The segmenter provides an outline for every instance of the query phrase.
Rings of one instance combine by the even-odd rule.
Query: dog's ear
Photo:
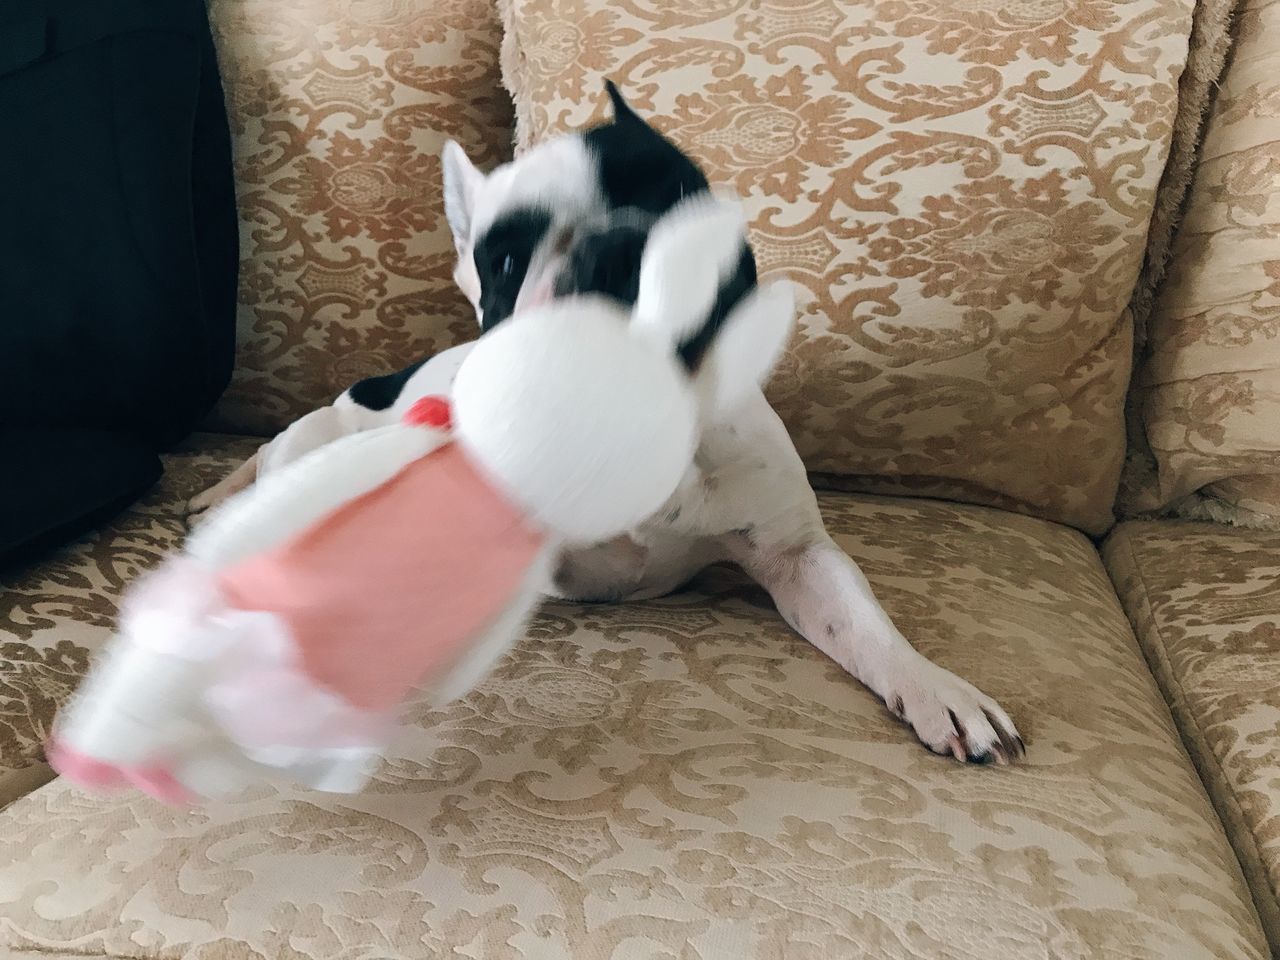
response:
[[[721,286],[732,274],[741,256],[744,243],[744,214],[736,202],[704,192],[685,199],[660,218],[650,231],[641,258],[638,279],[638,293],[633,314],[633,323],[637,331],[663,339],[676,346],[694,335],[710,314]]]
[[[613,119],[588,129],[583,135],[586,146],[598,165],[600,184],[612,207],[633,207],[655,215],[662,214],[684,198],[708,190],[708,183],[701,170],[655,127],[639,115],[627,102],[615,84],[606,81],[605,88],[612,105]]]
[[[631,107],[612,80],[605,80],[605,87],[612,106],[614,122],[619,124],[636,123],[648,126]]]
[[[632,317],[633,330],[673,349],[697,335],[711,314],[721,290],[738,269],[746,242],[744,213],[736,200],[706,192],[687,198],[660,219],[652,228],[641,258],[637,298]],[[766,381],[790,337],[794,318],[794,295],[791,285],[784,281],[753,289],[723,320],[697,367],[693,380],[702,399],[703,415],[713,421],[728,415]]]
[[[473,164],[463,149],[453,139],[445,143],[442,156],[444,201],[446,216],[459,251],[463,251],[471,239],[472,218],[476,199],[486,176]]]
[[[695,375],[695,380],[702,398],[704,416],[713,421],[729,415],[757,389],[765,384],[786,347],[794,326],[795,300],[792,285],[785,279],[755,289],[734,308],[718,331]]]

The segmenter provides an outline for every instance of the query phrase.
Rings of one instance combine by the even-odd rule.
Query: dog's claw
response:
[[[1017,733],[1010,732],[997,716],[988,709],[984,708],[983,713],[989,723],[999,739],[1001,751],[1008,757],[1015,759],[1022,759],[1025,755],[1025,744]]]
[[[909,673],[891,687],[885,700],[890,712],[911,727],[922,742],[933,752],[962,762],[1005,766],[1025,757],[1025,745],[1008,717],[996,702],[960,678],[927,661],[915,661],[916,670]]]

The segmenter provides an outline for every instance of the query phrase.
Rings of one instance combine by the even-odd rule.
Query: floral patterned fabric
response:
[[[1240,20],[1238,45],[1213,109],[1189,203],[1175,242],[1173,262],[1149,323],[1149,353],[1135,384],[1145,435],[1158,467],[1155,483],[1139,493],[1132,507],[1145,511],[1175,505],[1209,516],[1280,527],[1280,35],[1280,0],[1247,0]]]
[[[497,60],[501,26],[490,0],[210,0],[210,12],[231,115],[242,231],[239,349],[233,383],[210,421],[213,429],[269,436],[365,376],[386,373],[468,338],[475,328],[474,315],[451,280],[455,249],[443,215],[440,152],[446,138],[455,138],[481,165],[492,165],[510,155],[511,105],[499,82]]]
[[[519,146],[603,116],[602,77],[614,78],[640,111],[703,163],[711,179],[745,195],[761,269],[790,276],[801,288],[801,329],[771,387],[772,398],[813,471],[889,480],[895,488],[1008,505],[1096,532],[1107,529],[1124,451],[1123,406],[1130,366],[1132,326],[1123,311],[1134,285],[1173,122],[1194,2],[942,2],[923,0],[852,4],[823,0],[672,2],[660,0],[506,0],[504,76],[516,99]]]
[[[1130,522],[1118,528],[1105,544],[1105,559],[1148,658],[1236,848],[1276,954],[1280,957],[1280,533],[1230,529],[1212,523]]]
[[[1276,546],[1207,528],[1125,527],[1108,542],[1108,560],[1167,691],[1199,763],[1221,812],[1212,810],[1092,545],[1065,527],[980,507],[826,493],[822,505],[835,536],[863,565],[893,617],[923,650],[1002,700],[1030,741],[1020,768],[965,768],[926,753],[873,698],[785,626],[761,590],[719,567],[673,598],[622,606],[547,605],[523,642],[471,696],[438,711],[421,706],[372,789],[355,798],[259,789],[240,802],[181,812],[129,795],[93,798],[48,778],[39,750],[53,714],[108,636],[121,590],[182,538],[181,503],[252,453],[257,441],[205,435],[170,457],[162,483],[136,508],[32,570],[5,573],[0,608],[0,807],[0,950],[14,959],[307,960],[472,956],[489,960],[821,960],[865,956],[883,960],[1265,960],[1267,943],[1220,815],[1274,935],[1274,766],[1265,705],[1277,701],[1264,658]],[[615,76],[640,108],[748,197],[762,267],[792,275],[804,290],[802,326],[772,390],[811,465],[858,484],[981,500],[1099,530],[1109,523],[1130,332],[1119,308],[1133,279],[1171,121],[1192,1],[978,3],[692,0],[512,0],[505,58],[526,141],[592,116],[602,74]],[[239,372],[214,421],[233,431],[269,434],[350,383],[471,335],[471,315],[449,281],[453,247],[440,215],[438,148],[451,135],[485,165],[504,157],[511,119],[494,77],[499,31],[488,0],[210,0],[236,131],[245,243]],[[1194,563],[1204,584],[1178,584]]]
[[[207,435],[191,438],[182,449],[166,456],[164,477],[141,501],[98,531],[65,548],[35,568],[0,571],[0,807],[52,775],[43,762],[42,746],[56,709],[65,702],[87,667],[90,655],[105,643],[115,618],[120,592],[139,572],[154,567],[185,533],[182,504],[253,453],[259,441]]]
[[[491,960],[624,960],[635,956],[711,960],[1018,960],[1066,958],[1121,960],[1263,960],[1267,950],[1237,863],[1184,750],[1092,545],[1067,528],[986,508],[827,494],[822,505],[837,540],[862,562],[890,612],[920,647],[1003,701],[1029,740],[1026,766],[966,768],[924,751],[878,702],[783,624],[766,596],[734,571],[711,569],[689,590],[661,601],[611,606],[549,604],[526,639],[472,695],[441,710],[415,709],[410,730],[370,790],[354,798],[260,789],[240,802],[181,812],[128,794],[94,800],[57,780],[0,811],[0,947],[8,958],[97,957],[199,960],[393,960],[466,955]],[[120,581],[177,533],[173,512],[152,506],[125,526],[153,533],[105,536],[90,553],[31,576],[23,609],[40,607],[99,643],[107,628],[78,620],[107,614]],[[70,578],[93,603],[56,599]]]

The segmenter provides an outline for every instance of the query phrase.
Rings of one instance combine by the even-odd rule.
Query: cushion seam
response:
[[[89,952],[76,949],[50,948],[29,945],[16,948],[16,952],[12,952],[6,955],[12,958],[28,957],[41,958],[56,956],[67,956],[82,957],[88,960],[150,960],[140,954],[117,954],[106,951],[99,951]]]
[[[1260,874],[1260,886],[1280,904],[1280,893],[1272,882],[1252,827],[1245,817],[1234,788],[1226,780],[1220,760],[1209,745],[1198,718],[1190,708],[1185,688],[1168,659],[1165,638],[1150,598],[1150,592],[1131,535],[1125,530],[1124,537],[1145,610],[1155,639],[1150,651],[1140,643],[1149,658],[1157,660],[1180,701],[1180,709],[1173,710],[1176,725],[1211,802],[1215,808],[1221,804],[1234,811],[1237,822],[1243,826],[1244,841],[1239,844],[1225,823],[1221,824],[1243,872],[1261,922],[1262,916],[1274,913],[1276,909],[1264,910],[1258,899],[1254,884],[1248,882],[1250,874]],[[1216,782],[1223,786],[1217,790],[1200,765],[1216,775]],[[1243,862],[1241,846],[1247,848],[1244,852],[1253,862],[1247,865]],[[1198,754],[1202,755],[1200,763],[1195,762]],[[1193,745],[1203,749],[1192,750]]]
[[[28,796],[45,786],[56,777],[43,755],[43,748],[38,748],[40,755],[22,758],[31,761],[20,767],[12,767],[0,768],[0,811],[6,810],[11,805]],[[41,778],[46,772],[49,776],[22,792],[8,795],[8,790],[12,784],[32,778]]]

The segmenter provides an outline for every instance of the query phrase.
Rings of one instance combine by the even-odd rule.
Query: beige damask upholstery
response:
[[[1123,408],[1130,366],[1132,328],[1124,309],[1136,280],[1171,132],[1194,6],[1193,0],[1091,0],[1087,3],[911,0],[852,4],[833,0],[673,3],[661,0],[505,0],[504,78],[516,101],[518,147],[602,116],[601,78],[612,77],[645,115],[703,163],[711,179],[745,196],[761,269],[790,276],[801,289],[801,328],[769,392],[812,470],[856,476],[868,487],[937,494],[1025,510],[1099,533],[1108,528],[1124,450]]]
[[[925,651],[979,683],[1008,706],[1030,741],[1028,763],[1016,768],[965,767],[923,751],[876,700],[782,624],[765,595],[733,571],[711,570],[690,590],[660,601],[612,606],[551,605],[538,617],[526,640],[474,694],[444,709],[416,711],[413,728],[371,790],[354,798],[259,790],[244,801],[183,813],[130,794],[94,800],[58,780],[0,811],[0,939],[7,956],[289,960],[466,956],[492,960],[693,960],[1061,960],[1263,960],[1267,951],[1238,866],[1089,541],[1064,527],[980,507],[829,494],[823,508],[839,542],[863,563],[891,613]]]
[[[1134,385],[1143,427],[1157,467],[1153,482],[1136,491],[1131,510],[1154,510],[1174,505],[1185,513],[1280,528],[1280,0],[1246,0],[1233,61],[1223,80],[1204,140],[1201,159],[1165,283],[1149,323],[1148,355]]]
[[[166,457],[164,478],[137,504],[98,531],[61,550],[34,567],[0,570],[0,807],[52,775],[42,761],[42,747],[55,711],[67,698],[87,667],[89,655],[103,645],[113,624],[121,591],[139,572],[152,567],[179,542],[186,528],[180,506],[252,453],[261,441],[229,436],[197,435]]]
[[[1276,953],[1280,957],[1280,533],[1233,529],[1211,523],[1166,522],[1125,523],[1110,536],[1103,552],[1126,609],[1198,767],[1231,836]]]
[[[520,645],[470,697],[435,711],[420,706],[373,788],[354,798],[258,789],[241,801],[182,812],[128,794],[95,799],[50,778],[39,751],[51,718],[108,636],[122,589],[182,538],[181,503],[250,454],[259,440],[205,434],[170,456],[160,486],[109,526],[33,568],[0,574],[0,958],[34,960],[420,960],[445,956],[499,960],[1263,960],[1279,946],[1280,781],[1277,736],[1280,540],[1212,526],[1123,525],[1104,548],[1123,606],[1092,543],[1065,525],[927,496],[986,502],[1100,532],[1110,523],[1132,332],[1125,313],[1172,127],[1184,151],[1219,56],[1228,0],[1202,7],[1178,117],[1173,116],[1194,0],[992,2],[785,0],[505,0],[504,75],[516,94],[521,144],[598,115],[600,77],[614,76],[640,109],[746,197],[761,265],[801,284],[802,328],[771,388],[808,461],[830,484],[910,491],[912,501],[827,492],[822,505],[836,538],[863,565],[890,613],[922,650],[1003,701],[1029,741],[1028,762],[1015,768],[964,767],[925,752],[872,696],[784,626],[763,591],[719,567],[671,598],[624,606],[547,605]],[[453,253],[439,198],[439,144],[453,135],[484,165],[507,156],[512,108],[497,85],[500,26],[490,0],[209,0],[232,112],[244,229],[240,348],[235,382],[211,422],[222,431],[268,434],[349,384],[470,336],[473,320],[448,280]],[[1273,86],[1244,55],[1219,106],[1215,129],[1272,115]],[[1238,508],[1280,501],[1280,493],[1235,470],[1209,490]],[[1280,0],[1252,0],[1241,35],[1255,43]],[[1244,174],[1221,175],[1207,221],[1213,229]],[[1248,230],[1261,229],[1268,202],[1247,194]],[[1250,317],[1271,317],[1266,288],[1253,286]],[[1194,264],[1185,275],[1226,284],[1237,276]],[[1157,222],[1178,207],[1166,188]],[[1271,343],[1264,318],[1252,344]]]
[[[210,422],[213,429],[262,435],[274,433],[363,377],[390,372],[474,335],[474,315],[450,279],[455,249],[443,215],[440,152],[446,138],[458,139],[478,163],[489,166],[511,155],[511,106],[498,81],[500,26],[491,0],[210,0],[210,9],[232,122],[242,235],[238,358],[232,384]]]

